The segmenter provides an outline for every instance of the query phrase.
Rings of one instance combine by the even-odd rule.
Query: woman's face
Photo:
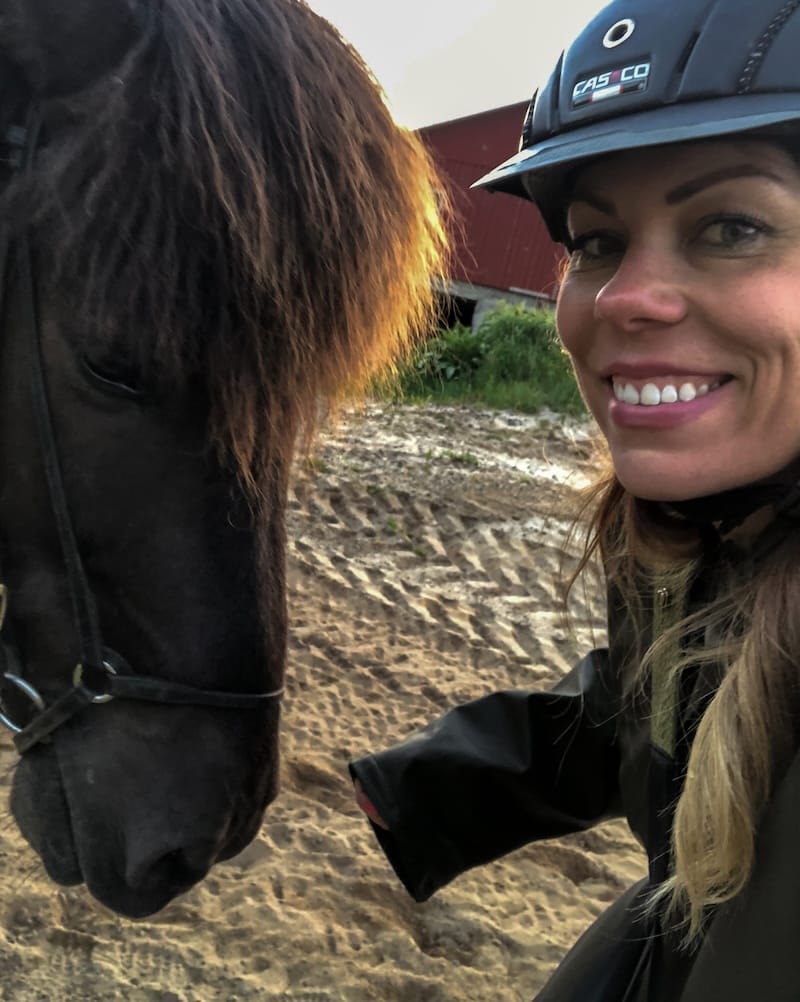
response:
[[[751,483],[780,469],[800,454],[800,171],[791,156],[775,144],[758,141],[718,141],[679,145],[612,156],[587,167],[578,177],[568,212],[571,259],[558,301],[558,327],[588,405],[606,437],[619,481],[634,495],[655,500],[684,500]]]

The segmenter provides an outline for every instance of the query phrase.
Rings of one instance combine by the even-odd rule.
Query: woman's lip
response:
[[[613,392],[610,381],[608,382],[609,392],[608,413],[611,421],[616,427],[624,429],[667,430],[681,427],[699,418],[722,401],[732,381],[728,380],[709,392],[690,401],[650,406],[639,404],[627,404],[617,399]]]

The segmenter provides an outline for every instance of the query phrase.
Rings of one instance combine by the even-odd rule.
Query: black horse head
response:
[[[322,403],[390,358],[429,317],[441,239],[431,168],[418,142],[394,125],[368,72],[328,24],[295,0],[75,0],[0,0],[0,114],[4,282],[0,334],[0,573],[9,595],[4,648],[15,663],[0,709],[9,717],[27,702],[44,740],[24,741],[11,799],[15,817],[52,877],[63,884],[85,881],[96,898],[127,916],[154,912],[249,842],[277,788],[278,702],[285,661],[284,513],[288,470],[296,440],[312,429]],[[59,720],[64,692],[83,691],[79,708]],[[228,693],[267,697],[225,700]]]

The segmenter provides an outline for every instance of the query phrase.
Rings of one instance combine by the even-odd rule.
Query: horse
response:
[[[421,141],[394,122],[374,76],[332,25],[295,0],[0,0],[0,621],[0,720],[12,729],[19,753],[9,801],[16,824],[56,884],[82,884],[107,908],[132,919],[155,913],[253,840],[278,787],[279,709],[286,661],[285,508],[292,459],[339,400],[393,360],[431,323],[446,244],[437,177]]]

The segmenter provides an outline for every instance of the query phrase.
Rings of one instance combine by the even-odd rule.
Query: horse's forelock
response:
[[[432,168],[419,141],[395,125],[369,72],[328,23],[294,0],[162,0],[149,29],[114,74],[68,107],[68,125],[54,126],[50,153],[43,156],[37,181],[38,221],[55,229],[64,244],[56,253],[62,283],[87,290],[82,308],[100,328],[128,326],[127,339],[138,338],[144,355],[177,378],[182,367],[198,367],[206,374],[212,402],[212,434],[235,458],[245,482],[259,494],[275,463],[283,467],[300,429],[313,427],[321,400],[362,382],[378,365],[390,361],[431,318],[431,278],[440,265],[443,243]],[[140,340],[143,327],[152,329],[152,339]]]

